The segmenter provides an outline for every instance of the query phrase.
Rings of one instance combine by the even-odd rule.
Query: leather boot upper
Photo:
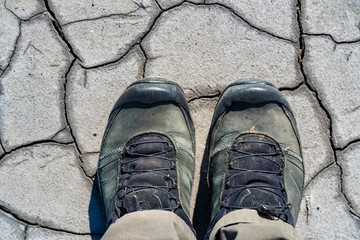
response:
[[[301,154],[301,149],[295,120],[289,105],[280,92],[269,83],[258,80],[247,80],[235,82],[225,89],[216,107],[211,127],[210,148],[209,179],[212,191],[212,227],[219,218],[230,211],[245,208],[257,209],[259,213],[265,214],[269,213],[272,217],[280,218],[290,224],[295,225],[301,201],[304,177],[304,169]],[[267,159],[263,159],[262,154],[267,155]]]
[[[97,174],[101,193],[104,203],[109,224],[126,212],[151,209],[160,209],[172,211],[180,209],[177,213],[189,223],[190,209],[190,201],[194,172],[194,161],[195,149],[193,125],[189,113],[188,107],[183,93],[179,86],[172,82],[156,79],[145,79],[132,85],[124,92],[115,105],[110,115],[102,142]],[[145,185],[150,186],[145,189]],[[143,199],[150,195],[148,199]]]

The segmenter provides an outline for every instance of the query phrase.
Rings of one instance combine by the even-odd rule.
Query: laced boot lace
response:
[[[178,199],[176,178],[175,155],[175,150],[170,140],[164,136],[157,134],[148,134],[135,137],[126,145],[120,168],[121,174],[119,180],[119,186],[117,194],[115,210],[118,218],[127,213],[141,210],[160,209],[174,212],[180,205]]]
[[[219,207],[223,210],[223,214],[239,209],[255,209],[260,213],[272,219],[281,219],[291,224],[293,223],[292,217],[290,213],[291,205],[287,203],[287,198],[284,183],[283,170],[284,166],[284,162],[279,145],[272,139],[266,136],[254,134],[247,134],[239,137],[233,145],[228,158],[229,162],[228,173],[226,177],[224,193]]]
[[[110,218],[110,224],[115,222],[119,218],[125,214],[137,211],[154,209],[170,211],[176,214],[185,221],[195,235],[195,231],[188,217],[183,210],[179,200],[178,192],[176,164],[175,159],[176,155],[174,146],[170,139],[165,136],[160,134],[153,133],[151,134],[145,134],[137,136],[130,140],[127,144],[120,163],[119,187],[115,197],[115,209]]]

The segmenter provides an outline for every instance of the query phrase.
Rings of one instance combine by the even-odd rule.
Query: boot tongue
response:
[[[247,151],[245,152],[254,153],[276,153],[276,143],[271,139],[270,138],[263,135],[257,134],[246,134],[248,135],[243,135],[238,138],[237,138],[236,142],[237,142],[236,146],[238,150]]]
[[[170,145],[170,141],[167,138],[160,135],[155,135],[149,134],[151,135],[144,136],[140,136],[133,138],[130,142],[129,140],[128,147],[126,153],[131,155],[132,154],[147,154],[147,155],[156,153],[160,153],[164,152],[168,150]]]
[[[248,135],[243,135],[237,138],[233,146],[233,150],[229,156],[230,161],[233,168],[238,168],[251,170],[274,171],[276,172],[279,171],[279,165],[283,164],[283,160],[279,157],[280,153],[279,147],[276,142],[270,138],[266,136],[258,134],[246,134]]]
[[[122,170],[128,171],[135,170],[150,170],[162,168],[174,168],[173,163],[169,159],[175,159],[175,151],[172,142],[166,137],[162,135],[156,134],[149,134],[147,135],[141,135],[136,137],[129,141],[125,149],[125,155],[122,161]]]

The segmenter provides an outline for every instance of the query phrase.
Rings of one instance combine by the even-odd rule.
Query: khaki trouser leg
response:
[[[141,211],[127,214],[119,219],[109,227],[102,239],[105,240],[132,239],[136,240],[145,239],[190,239],[194,240],[195,236],[185,222],[175,214],[171,212],[160,210],[150,210],[148,211]],[[281,220],[270,220],[260,217],[256,210],[243,209],[229,213],[219,220],[214,227],[210,235],[209,239],[214,240],[246,239],[263,240],[285,239],[292,240],[300,240],[294,228]]]
[[[291,225],[286,223],[281,220],[269,220],[259,216],[256,210],[244,209],[235,211],[229,213],[220,219],[215,225],[210,235],[209,239],[214,240],[214,239],[219,240],[241,239],[264,240],[272,240],[277,239],[296,240],[300,239],[295,230]]]
[[[127,214],[120,218],[109,227],[102,239],[103,240],[108,240],[129,239],[133,240],[148,239],[164,240],[187,239],[195,240],[194,234],[188,226],[182,219],[172,212],[160,210],[149,210],[147,211],[140,211]]]

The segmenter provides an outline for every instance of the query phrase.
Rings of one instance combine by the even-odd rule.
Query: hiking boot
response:
[[[266,81],[254,80],[240,80],[233,83],[224,90],[215,109],[210,131],[209,164],[209,176],[212,192],[212,206],[210,231],[218,220],[229,212],[241,209],[256,209],[260,216],[271,219],[279,219],[295,227],[302,195],[304,176],[304,170],[298,133],[295,120],[289,105],[281,93],[271,84]]]
[[[98,183],[105,208],[107,218],[109,226],[125,214],[137,211],[157,209],[174,212],[180,217],[192,228],[190,220],[190,198],[193,184],[195,147],[194,138],[194,130],[187,103],[182,90],[177,84],[162,79],[148,78],[134,83],[128,87],[118,100],[111,112],[102,142],[97,173]]]

